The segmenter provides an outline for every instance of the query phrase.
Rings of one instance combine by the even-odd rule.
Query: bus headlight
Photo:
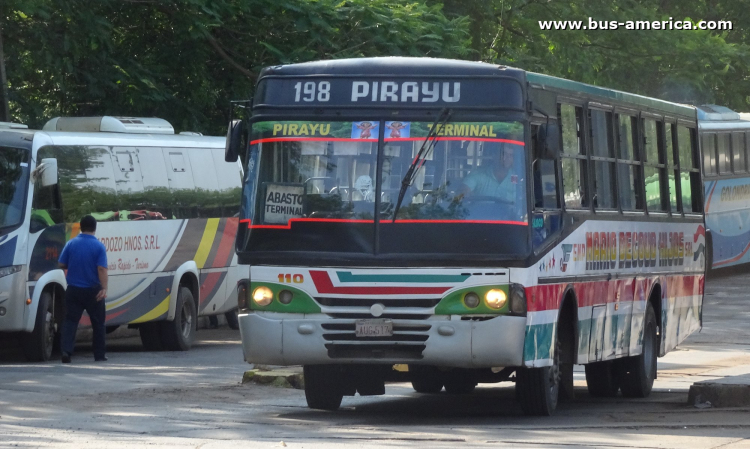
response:
[[[256,288],[253,292],[252,297],[254,302],[261,306],[265,306],[269,304],[273,299],[273,293],[269,287],[261,286]]]
[[[521,285],[517,284],[512,284],[510,290],[510,308],[513,313],[521,315],[525,315],[527,311],[527,299],[525,293],[525,289]]]
[[[505,305],[507,301],[507,297],[506,293],[502,290],[498,289],[490,289],[485,295],[485,303],[491,308],[496,309],[500,309]]]
[[[479,297],[476,293],[472,292],[468,292],[464,297],[464,304],[469,308],[475,308],[479,305],[480,301]]]
[[[279,302],[286,305],[290,303],[292,301],[293,297],[293,293],[288,290],[282,290],[279,294]]]

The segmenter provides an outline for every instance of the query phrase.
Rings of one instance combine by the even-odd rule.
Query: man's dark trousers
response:
[[[93,332],[93,346],[95,359],[100,359],[105,357],[106,350],[105,343],[105,320],[106,308],[104,300],[97,301],[96,297],[102,287],[82,288],[69,285],[66,292],[65,306],[66,306],[65,320],[63,324],[61,347],[62,352],[72,356],[75,345],[75,338],[78,325],[84,310],[88,313],[90,319]]]

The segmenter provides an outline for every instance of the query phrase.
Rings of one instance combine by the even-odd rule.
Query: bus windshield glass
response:
[[[257,122],[253,124],[250,173],[249,182],[255,182],[253,207],[247,208],[251,228],[285,230],[285,243],[296,233],[309,233],[314,222],[354,226],[332,238],[330,247],[318,244],[312,249],[310,240],[298,242],[294,250],[373,252],[378,241],[379,251],[405,253],[435,250],[451,253],[450,241],[441,240],[439,249],[433,245],[417,248],[399,236],[404,230],[399,225],[418,224],[431,226],[428,232],[441,231],[440,225],[506,225],[516,228],[522,243],[528,222],[526,192],[526,161],[523,123],[513,121],[451,122],[444,123],[370,120],[343,122],[305,122],[297,121]],[[373,235],[374,220],[378,220],[380,237],[376,240]],[[396,203],[403,187],[405,192],[399,208]],[[325,230],[318,228],[315,232],[320,238],[330,227]],[[493,248],[494,254],[507,252],[500,248]],[[515,247],[510,253],[518,254],[524,251]],[[414,168],[412,176],[406,176],[412,164]],[[427,140],[433,126],[439,127]],[[286,245],[279,239],[275,248]],[[417,158],[423,145],[427,149]],[[267,244],[276,239],[263,238]]]
[[[0,150],[0,229],[17,226],[21,221],[23,217],[24,207],[24,202],[28,185],[29,168],[28,165],[28,151],[23,149],[2,147]]]

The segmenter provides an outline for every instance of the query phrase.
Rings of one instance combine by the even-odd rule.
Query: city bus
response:
[[[7,125],[0,130],[0,333],[15,333],[26,358],[33,361],[49,360],[61,328],[66,284],[64,271],[58,268],[58,257],[65,243],[79,233],[79,220],[89,213],[99,221],[95,235],[107,249],[109,279],[106,318],[108,332],[122,325],[138,328],[143,345],[150,350],[188,350],[194,340],[198,316],[226,314],[231,326],[236,306],[236,283],[242,276],[233,249],[239,217],[241,182],[241,166],[224,161],[225,138],[203,136],[196,133],[177,134],[167,121],[155,118],[99,117],[75,118],[61,117],[50,120],[42,130],[28,130],[25,126]],[[86,314],[80,323],[91,325]]]
[[[226,160],[241,158],[245,173],[236,249],[240,265],[249,265],[249,277],[238,286],[239,321],[245,359],[252,364],[303,365],[307,405],[313,409],[336,410],[346,395],[383,395],[386,381],[410,381],[418,393],[471,393],[479,383],[512,381],[525,414],[551,415],[560,398],[573,398],[573,365],[584,365],[589,392],[595,396],[646,397],[656,377],[656,361],[700,327],[706,254],[696,108],[492,64],[441,59],[392,57],[323,61],[268,67],[261,72],[249,115],[229,123]]]
[[[750,261],[750,226],[750,173],[747,162],[747,147],[750,143],[750,115],[737,113],[725,107],[713,105],[703,105],[698,108],[699,130],[703,154],[705,211],[707,229],[711,230],[712,241],[708,277],[745,275]]]

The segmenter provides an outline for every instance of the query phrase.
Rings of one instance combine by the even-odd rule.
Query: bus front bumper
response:
[[[443,317],[427,320],[393,320],[394,334],[410,334],[409,341],[400,341],[403,337],[384,339],[357,339],[354,335],[354,319],[334,319],[324,314],[310,315],[267,312],[251,312],[238,315],[245,359],[250,363],[277,365],[343,364],[353,363],[380,364],[404,363],[466,368],[509,367],[522,365],[526,317],[500,316],[482,321],[462,320],[458,316]],[[416,332],[409,332],[410,329],[422,329]]]

